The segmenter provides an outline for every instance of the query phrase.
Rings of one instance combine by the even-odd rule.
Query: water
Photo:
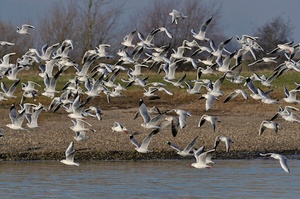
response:
[[[81,162],[79,167],[66,166],[61,163],[52,161],[46,162],[37,161],[33,162],[1,162],[0,177],[0,190],[1,198],[235,198],[295,198],[299,197],[300,191],[299,187],[300,183],[300,160],[288,160],[291,173],[285,173],[281,168],[278,161],[273,159],[243,160],[215,160],[216,164],[212,169],[203,169],[199,170],[189,166],[194,160],[191,160],[134,161],[113,161]]]

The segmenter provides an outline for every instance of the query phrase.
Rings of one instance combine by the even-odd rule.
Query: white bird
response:
[[[158,129],[161,127],[158,124],[159,120],[162,118],[163,114],[160,114],[156,116],[151,118],[151,116],[150,116],[147,108],[145,104],[144,103],[143,99],[140,99],[139,104],[139,112],[142,117],[144,122],[140,125],[143,127],[149,129]]]
[[[76,132],[76,136],[74,136],[74,139],[79,142],[89,139],[86,137],[86,131],[76,131],[75,134]]]
[[[250,66],[251,66],[261,62],[268,63],[277,63],[277,59],[279,58],[279,55],[275,57],[262,57],[261,59],[257,59],[257,60],[247,65]]]
[[[198,169],[209,168],[211,168],[211,158],[212,154],[215,152],[215,149],[212,149],[208,151],[204,152],[203,153],[203,148],[200,147],[198,150],[193,149],[194,155],[194,156],[196,159],[196,163],[193,163],[190,165]]]
[[[212,116],[204,114],[205,115],[202,115],[199,121],[198,126],[199,127],[200,127],[207,121],[211,123],[211,126],[214,132],[215,132],[215,127],[216,129],[215,125],[216,127],[216,122],[220,122],[218,118],[219,117],[213,116]]]
[[[13,94],[16,89],[16,88],[20,82],[20,80],[17,81],[13,84],[11,85],[9,89],[8,90],[4,82],[1,82],[1,89],[3,90],[4,94],[5,97],[10,98],[15,98],[17,97],[13,95]]]
[[[27,126],[30,128],[34,128],[39,127],[38,122],[38,118],[40,114],[43,110],[46,111],[46,109],[42,104],[38,104],[40,105],[33,108],[34,111],[30,114],[26,114],[26,117],[28,121]]]
[[[128,134],[128,130],[122,123],[118,122],[114,122],[114,124],[111,128],[113,132],[117,132],[124,133]]]
[[[279,160],[279,162],[283,170],[288,173],[290,172],[290,170],[287,164],[287,158],[284,156],[279,154],[273,153],[268,153],[264,154],[260,153],[261,156],[269,156],[275,159]]]
[[[173,109],[173,110],[179,117],[179,126],[181,129],[185,128],[185,127],[187,123],[187,117],[188,117],[192,116],[190,112],[180,109]],[[169,110],[168,112],[170,112]]]
[[[6,45],[10,45],[8,46],[16,45],[14,43],[5,41],[0,41],[0,45],[5,46]]]
[[[92,126],[92,125],[85,121],[81,119],[77,119],[75,120],[71,120],[73,124],[74,125],[70,127],[71,130],[75,132],[86,131],[95,131],[92,129],[86,128],[85,125],[86,123],[88,126]]]
[[[194,29],[191,29],[191,33],[192,33],[194,38],[201,41],[208,41],[211,39],[207,38],[206,39],[206,34],[207,28],[210,23],[212,19],[212,17],[208,19],[205,23],[201,25],[200,30],[197,34]]]
[[[199,98],[197,99],[204,99],[204,98],[206,99],[205,106],[205,110],[207,111],[211,109],[214,101],[219,99],[215,96],[211,94],[204,94]]]
[[[6,126],[14,130],[26,130],[27,132],[27,129],[23,128],[22,125],[25,118],[26,113],[24,109],[21,113],[18,113],[14,104],[12,104],[12,107],[11,105],[9,116],[11,120],[11,124],[7,124]]]
[[[75,151],[74,142],[72,141],[69,145],[65,152],[66,159],[61,160],[60,162],[67,165],[74,166],[79,166],[79,163],[74,162]]]
[[[269,94],[263,91],[259,88],[257,88],[258,94],[262,97],[261,101],[266,104],[277,104],[279,100],[277,99],[273,99],[268,95]]]
[[[135,139],[134,135],[130,135],[130,141],[136,146],[135,149],[137,151],[141,153],[144,153],[151,152],[148,148],[150,142],[155,134],[159,132],[160,131],[153,130],[147,137],[146,136],[140,145],[139,142]]]
[[[224,101],[224,103],[225,103],[234,98],[240,94],[241,94],[246,101],[248,99],[248,95],[247,92],[241,89],[236,89],[228,95]]]
[[[285,85],[284,88],[284,92],[286,97],[282,99],[286,102],[291,103],[298,103],[299,105],[300,101],[300,100],[297,100],[297,94],[300,90],[293,89],[289,91],[287,89]]]
[[[120,43],[126,47],[135,47],[134,43],[133,45],[132,42],[133,38],[136,32],[136,29],[133,30],[133,31],[124,37],[122,42]]]
[[[172,12],[169,13],[169,14],[172,18],[172,25],[173,23],[177,24],[178,23],[178,19],[181,19],[179,18],[183,19],[187,18],[187,16],[180,12],[174,9],[173,8]]]
[[[263,135],[262,134],[266,128],[271,129],[272,129],[277,133],[279,128],[280,128],[278,123],[277,123],[273,121],[271,121],[263,120],[260,125],[259,131],[259,135]]]
[[[17,26],[17,31],[16,32],[20,34],[24,34],[29,35],[31,34],[27,31],[31,28],[32,29],[36,28],[34,26],[26,24],[23,24],[21,28]]]
[[[189,156],[194,154],[189,152],[193,149],[193,147],[195,144],[199,136],[196,136],[183,150],[181,149],[177,146],[169,141],[166,143],[171,146],[170,147],[176,150],[178,155],[182,156],[186,157],[184,156]]]
[[[235,143],[234,142],[231,138],[224,136],[217,136],[215,140],[214,147],[214,149],[216,149],[218,145],[219,145],[221,141],[225,143],[226,148],[226,152],[229,152],[231,143]]]

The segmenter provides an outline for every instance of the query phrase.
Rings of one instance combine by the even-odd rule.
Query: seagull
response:
[[[74,146],[74,142],[72,141],[69,145],[65,152],[66,159],[61,160],[60,162],[67,165],[74,166],[79,166],[79,163],[74,162],[75,150]]]
[[[34,112],[30,114],[26,114],[26,117],[28,121],[27,126],[30,128],[34,128],[39,127],[38,122],[38,118],[40,114],[43,110],[46,111],[46,108],[41,104],[39,104],[39,106],[33,108],[34,110]]]
[[[280,116],[284,119],[288,121],[296,122],[300,123],[299,118],[299,116],[290,110],[298,111],[300,110],[292,106],[285,106],[283,109],[280,105],[277,113],[276,111],[276,114],[269,120],[273,121],[274,120]]]
[[[134,43],[133,45],[132,42],[133,38],[136,32],[136,29],[133,30],[133,31],[124,37],[122,42],[121,43],[123,46],[128,47],[135,47]]]
[[[191,33],[192,33],[194,38],[201,41],[209,41],[210,39],[205,37],[208,25],[209,25],[212,19],[212,17],[210,17],[205,23],[201,25],[200,30],[197,34],[194,29],[191,29]]]
[[[300,90],[293,89],[293,90],[288,91],[285,85],[284,88],[284,92],[286,97],[282,99],[286,102],[291,103],[295,103],[299,104],[300,102],[300,100],[298,100],[296,99],[297,93],[298,92],[300,91]]]
[[[75,132],[82,131],[95,131],[92,129],[85,128],[84,124],[85,125],[86,124],[90,126],[92,126],[92,125],[85,121],[81,119],[77,119],[75,120],[71,120],[73,124],[74,125],[69,128]]]
[[[178,155],[183,156],[183,157],[193,155],[193,153],[190,153],[190,152],[195,144],[199,136],[196,136],[183,150],[181,149],[177,146],[169,141],[166,143],[171,146],[170,147],[176,150]]]
[[[263,135],[262,134],[266,128],[271,129],[272,129],[277,133],[279,128],[280,128],[278,123],[275,122],[270,120],[271,121],[265,120],[263,120],[260,125],[259,131],[259,135]]]
[[[153,130],[147,137],[146,136],[140,145],[136,139],[135,139],[134,135],[130,135],[130,141],[136,146],[135,149],[137,151],[141,153],[144,153],[151,152],[148,148],[149,144],[153,137],[157,132],[158,132],[160,131]]]
[[[212,116],[204,114],[205,115],[202,115],[199,121],[198,126],[199,127],[201,127],[205,122],[206,121],[210,122],[211,124],[211,126],[214,132],[215,132],[215,128],[216,128],[215,126],[216,122],[220,122],[216,116]]]
[[[30,35],[30,33],[28,31],[29,28],[34,29],[35,27],[31,25],[25,24],[23,24],[21,28],[17,26],[17,31],[16,32],[20,34],[23,34]]]
[[[20,82],[20,80],[18,80],[13,84],[11,85],[9,89],[8,90],[4,82],[1,82],[1,89],[3,90],[4,94],[5,97],[10,98],[15,98],[17,97],[13,95],[13,94],[16,89],[16,88]]]
[[[261,101],[266,104],[277,104],[279,100],[277,99],[273,99],[268,95],[269,94],[263,91],[259,88],[257,88],[258,94],[262,97]]]
[[[76,131],[75,134],[76,132],[76,136],[74,136],[74,139],[79,142],[89,139],[86,137],[86,131]]]
[[[198,150],[193,149],[194,155],[194,156],[196,159],[196,163],[193,163],[190,165],[198,169],[209,168],[211,168],[210,164],[211,162],[211,157],[212,155],[215,151],[215,149],[212,149],[208,151],[204,152],[203,153],[203,148],[200,147]]]
[[[284,156],[279,154],[273,153],[268,153],[264,154],[260,153],[261,156],[269,156],[275,159],[279,160],[281,166],[284,171],[288,173],[290,172],[290,170],[287,164],[287,158]]]
[[[10,46],[15,45],[15,43],[4,41],[0,41],[0,45],[3,46],[7,45]]]
[[[7,124],[6,126],[14,130],[26,130],[27,132],[27,129],[23,128],[22,125],[25,118],[26,112],[24,109],[21,113],[18,113],[14,104],[12,104],[10,110],[9,116],[11,120],[12,123],[11,124]]]
[[[150,129],[158,129],[160,128],[158,124],[159,120],[162,118],[163,114],[160,114],[156,116],[151,118],[151,116],[150,116],[147,108],[145,104],[144,103],[143,99],[140,99],[139,104],[139,112],[142,117],[144,121],[145,122],[141,124],[142,127]]]
[[[124,133],[128,134],[128,130],[122,123],[118,122],[114,122],[114,124],[111,128],[113,132],[117,132]]]
[[[277,63],[277,59],[279,58],[279,55],[275,57],[262,57],[261,59],[257,59],[257,60],[247,65],[250,66],[251,66],[261,62],[268,63]]]
[[[172,12],[169,13],[169,14],[172,18],[172,25],[173,23],[177,24],[179,22],[177,22],[179,18],[183,19],[187,18],[187,16],[180,12],[174,9],[173,8]]]
[[[241,94],[246,101],[248,99],[248,95],[247,92],[241,89],[236,89],[228,95],[224,101],[224,103],[225,103],[234,98],[238,95]]]
[[[180,109],[174,109],[170,111],[174,111],[179,117],[179,126],[181,129],[185,128],[187,121],[187,117],[188,117],[192,116],[190,112]],[[170,112],[169,110],[168,112]]]
[[[211,94],[204,94],[199,98],[197,99],[204,99],[205,97],[206,101],[205,106],[205,110],[207,111],[211,109],[214,101],[219,99],[215,96]]]
[[[226,147],[226,152],[229,152],[230,148],[230,144],[235,142],[230,138],[225,136],[217,136],[215,140],[214,147],[214,149],[216,149],[218,145],[219,145],[221,141],[225,143]]]

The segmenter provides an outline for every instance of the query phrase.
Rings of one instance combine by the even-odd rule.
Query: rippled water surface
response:
[[[248,160],[215,160],[216,164],[213,168],[200,170],[189,166],[194,160],[190,160],[134,161],[116,161],[80,162],[80,167],[67,166],[57,162],[1,162],[0,174],[1,172],[0,188],[1,198],[235,198],[298,198],[300,193],[300,160],[289,160],[289,166],[292,173],[285,173],[281,168],[277,160],[270,159]]]

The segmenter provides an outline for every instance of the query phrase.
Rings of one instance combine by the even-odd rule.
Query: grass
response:
[[[139,98],[143,97],[144,88],[137,86],[131,86],[123,93],[128,97],[120,103],[120,99],[111,99],[111,104],[107,104],[104,94],[99,95],[100,100],[94,100],[92,103],[101,107],[107,108],[118,107],[128,108],[134,106],[136,106]],[[173,92],[173,97],[163,93],[158,93],[161,97],[160,103],[167,105],[172,105],[183,104],[191,100],[196,100],[200,95],[191,95],[186,92],[186,88],[182,89],[174,86],[168,82],[167,88]],[[272,96],[279,97],[284,97],[283,88],[285,85],[288,90],[292,89],[296,87],[295,82],[300,80],[298,72],[293,71],[289,71],[273,81],[273,88]],[[26,83],[30,80],[35,82],[41,85],[41,88],[37,87],[40,95],[43,91],[44,87],[43,79],[38,75],[40,71],[34,70],[22,71],[19,76],[21,82]],[[74,78],[74,72],[67,71],[58,78],[57,85],[57,90],[60,91],[69,79]],[[224,81],[221,88],[227,96],[230,92],[238,88],[248,89],[242,85],[238,85],[228,81]],[[20,103],[21,95],[22,95],[21,84],[19,84],[15,92],[17,98],[12,100],[2,101],[0,105],[9,105],[12,103]],[[149,71],[145,74],[149,75],[148,82],[160,82],[167,83],[162,80],[164,74],[158,74],[153,71]],[[176,73],[176,77],[179,78],[186,74],[186,78],[185,81],[189,81],[196,78],[196,72],[194,71],[184,71]],[[126,79],[128,78],[126,72],[121,72],[117,78],[116,83],[119,83],[124,86],[128,83],[121,82],[121,78]],[[39,95],[37,101],[49,105],[52,99]],[[222,74],[218,72],[217,76],[213,75],[202,75],[201,78],[210,79],[213,81],[217,80]],[[260,75],[264,74],[267,78],[274,72],[270,70],[261,70],[256,73]],[[3,78],[2,80],[8,88],[14,81]],[[251,71],[242,71],[241,76],[248,77],[254,73]],[[268,90],[258,83],[260,82],[255,82],[256,86],[260,86],[263,90]],[[31,98],[25,102],[34,102]],[[85,90],[83,83],[81,87]]]

